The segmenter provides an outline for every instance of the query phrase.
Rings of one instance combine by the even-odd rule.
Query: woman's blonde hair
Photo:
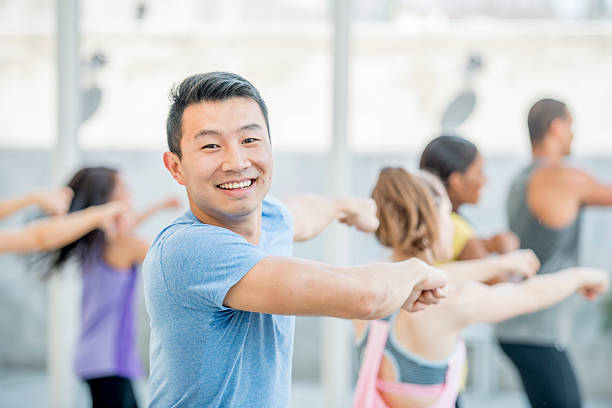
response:
[[[439,231],[438,225],[439,221],[438,209],[444,193],[444,188],[435,176],[423,171],[413,174],[400,167],[387,167],[382,169],[372,195],[377,205],[377,213],[380,223],[375,235],[381,244],[391,248],[400,254],[410,257],[418,257],[431,262],[431,258],[434,244],[438,239]]]

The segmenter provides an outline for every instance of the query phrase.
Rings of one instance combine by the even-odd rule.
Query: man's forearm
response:
[[[446,285],[446,278],[436,279],[433,275],[442,273],[415,259],[396,263],[384,263],[347,267],[340,267],[299,259],[269,256],[261,260],[237,283],[228,292],[224,300],[224,306],[259,313],[294,315],[318,315],[361,320],[374,319],[386,316],[400,309],[412,297],[414,303],[423,290],[432,290]]]
[[[316,236],[321,232],[341,215],[344,209],[345,200],[340,198],[318,196],[314,195],[303,195],[287,199],[285,202],[290,209],[295,220],[295,241],[302,241],[308,240]]]
[[[412,259],[401,263],[380,263],[344,268],[340,272],[359,280],[364,292],[370,292],[368,298],[371,302],[368,308],[370,315],[361,317],[362,320],[378,319],[389,315],[400,309],[416,290],[418,295],[418,289],[427,279],[426,264],[416,259]]]

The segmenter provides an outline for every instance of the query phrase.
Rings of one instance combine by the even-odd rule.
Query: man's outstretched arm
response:
[[[601,183],[588,173],[579,170],[575,170],[576,176],[573,181],[575,182],[576,189],[580,192],[581,204],[585,205],[602,206],[612,206],[612,185]]]
[[[365,232],[374,232],[378,226],[378,220],[376,216],[376,206],[373,200],[369,198],[343,197],[328,197],[313,195],[304,195],[288,198],[285,202],[294,218],[294,241],[303,241],[308,240],[318,235],[331,223],[336,220]]]
[[[311,261],[271,256],[261,260],[237,283],[227,292],[223,304],[227,307],[261,313],[292,315],[315,315],[367,320],[380,318],[390,314],[401,308],[411,311],[422,310],[426,305],[438,303],[439,299],[446,296],[447,277],[445,273],[424,263],[416,258],[396,263],[381,263],[349,267],[337,267]]]

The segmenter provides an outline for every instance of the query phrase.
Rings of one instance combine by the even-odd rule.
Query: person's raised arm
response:
[[[164,199],[138,214],[137,215],[134,221],[134,226],[137,226],[156,213],[163,210],[170,209],[174,209],[180,207],[181,203],[177,198],[173,197],[168,198]]]
[[[293,315],[317,315],[357,319],[377,319],[388,315],[402,307],[410,311],[422,310],[427,304],[435,304],[440,299],[446,296],[446,273],[431,267],[416,258],[396,263],[381,263],[349,267],[337,267],[310,261],[270,256],[261,260],[237,283],[228,291],[223,303],[227,307],[261,313]]]
[[[468,239],[464,247],[458,256],[458,260],[466,260],[481,259],[487,257],[490,253],[504,254],[519,249],[520,245],[518,237],[512,231],[508,231],[496,234],[489,238],[485,238],[473,237]]]
[[[489,254],[487,248],[483,239],[476,237],[472,237],[467,240],[462,250],[457,256],[457,260],[462,261],[481,259],[486,258]]]
[[[591,206],[612,206],[612,185],[601,183],[588,173],[579,170],[575,170],[577,174],[575,183],[577,188],[580,193],[580,200],[581,204]]]
[[[439,268],[448,273],[450,281],[454,284],[460,285],[467,282],[473,281],[488,282],[495,278],[505,277],[509,275],[525,278],[533,276],[541,266],[538,259],[532,250],[524,249],[511,252],[506,254],[493,256],[481,259],[451,262],[440,265]]]
[[[505,254],[519,249],[520,247],[520,241],[517,235],[510,231],[506,231],[501,233],[496,234],[488,238],[484,239],[484,242],[488,252],[489,253]]]
[[[36,192],[0,201],[0,219],[4,218],[16,212],[31,206],[37,206],[45,212],[51,215],[58,215],[66,213],[69,207],[73,194],[70,188],[66,187],[57,190]]]
[[[559,302],[578,290],[589,299],[594,299],[600,294],[604,293],[608,290],[609,280],[607,272],[601,270],[589,268],[571,268],[554,273],[536,276],[520,283],[505,283],[489,286],[478,283],[469,283],[462,287],[459,294],[460,298],[457,310],[460,315],[456,320],[460,328],[474,324],[488,322],[488,323],[499,322],[523,314],[534,312],[551,306]]]
[[[376,216],[376,206],[373,200],[369,198],[343,197],[326,197],[314,195],[303,195],[289,198],[284,201],[294,218],[294,241],[304,241],[312,238],[319,234],[331,223],[336,220],[366,232],[374,232],[378,226],[378,220]]]
[[[138,226],[148,218],[160,211],[177,208],[181,205],[180,201],[174,197],[169,197],[160,201],[141,213],[136,214],[126,227],[123,232],[112,239],[112,243],[107,248],[107,257],[113,260],[113,266],[120,268],[125,268],[135,264],[142,264],[147,253],[150,243],[134,235],[132,229]]]
[[[120,234],[107,245],[105,249],[105,258],[112,266],[122,270],[136,264],[142,264],[147,253],[150,243],[132,234],[130,230],[126,232],[128,233]]]
[[[83,210],[66,215],[53,217],[34,222],[21,228],[0,231],[0,253],[7,252],[24,252],[47,251],[59,248],[72,242],[94,229],[99,228],[104,229],[110,237],[121,229],[124,222],[124,215],[130,209],[127,203],[114,201],[103,205],[89,207]]]

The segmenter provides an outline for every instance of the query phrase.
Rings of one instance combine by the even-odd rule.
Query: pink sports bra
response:
[[[389,322],[377,320],[370,322],[368,338],[365,351],[360,369],[352,407],[357,408],[389,408],[380,395],[379,391],[412,397],[438,397],[436,401],[430,408],[453,408],[460,388],[462,372],[466,357],[465,346],[462,338],[448,361],[448,369],[446,375],[446,380],[443,384],[427,385],[404,383],[379,379],[378,374],[390,326]]]

